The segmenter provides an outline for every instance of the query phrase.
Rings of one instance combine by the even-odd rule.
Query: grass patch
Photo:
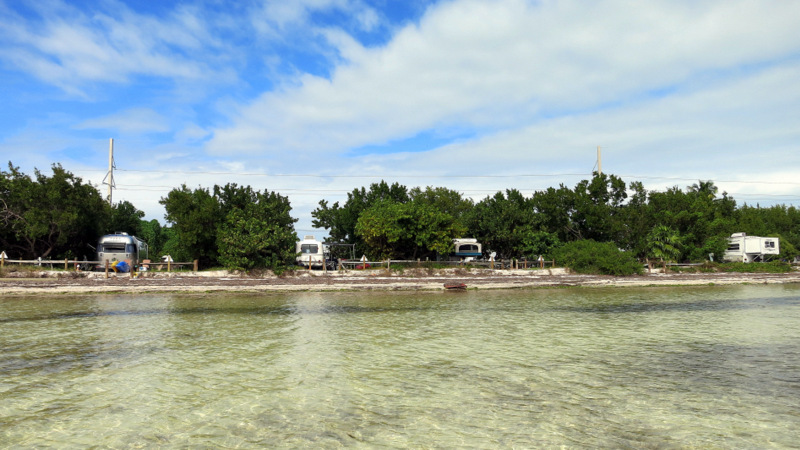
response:
[[[738,262],[722,263],[706,262],[700,265],[688,266],[670,266],[668,270],[674,273],[769,273],[787,273],[793,270],[792,265],[788,263],[777,261],[771,262],[747,263]]]
[[[779,261],[771,261],[773,262],[755,263],[748,263],[736,262],[719,264],[720,271],[725,272],[750,273],[787,273],[793,270],[792,265],[788,263]]]
[[[6,278],[11,277],[20,278],[18,277],[26,278],[45,277],[41,273],[46,270],[50,270],[49,268],[26,265],[6,265],[0,269],[0,277]]]

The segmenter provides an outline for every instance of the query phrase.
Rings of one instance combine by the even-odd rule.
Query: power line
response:
[[[238,172],[203,171],[162,171],[144,170],[118,169],[118,171],[128,172],[149,173],[174,174],[205,175],[257,176],[270,177],[323,178],[357,178],[361,179],[380,178],[392,179],[397,178],[504,178],[527,177],[551,177],[574,176],[586,176],[591,174],[584,173],[544,174],[495,175],[436,175],[426,174],[412,175],[406,174],[384,175],[337,175],[315,174],[276,174],[260,173]]]
[[[375,179],[379,178],[386,179],[413,178],[451,178],[484,179],[533,178],[550,178],[559,177],[590,176],[590,173],[562,173],[540,174],[531,173],[500,175],[477,175],[473,174],[453,175],[423,174],[414,175],[410,174],[339,175],[323,174],[287,174],[283,173],[275,174],[252,172],[208,171],[187,171],[175,170],[169,171],[163,170],[159,171],[127,169],[117,169],[118,172],[171,174],[204,175],[253,176],[283,178],[310,178],[361,179]],[[703,177],[679,177],[613,174],[619,178],[634,179],[663,180],[694,182],[701,180],[712,181],[716,183],[764,184],[769,185],[793,185],[800,186],[800,182],[768,181],[733,180],[721,180],[707,179]]]
[[[301,195],[305,196],[326,194],[337,195],[343,195],[352,192],[351,190],[300,189],[274,188],[269,190],[282,194],[289,195]],[[796,200],[800,201],[800,195],[796,194],[760,194],[748,193],[726,192],[731,197],[745,200],[750,199],[777,199]],[[166,186],[160,187],[140,186],[130,185],[119,185],[115,190],[122,191],[153,192],[166,192],[175,188]],[[480,195],[496,193],[504,189],[470,189],[468,190],[457,190],[464,195]],[[534,188],[517,188],[517,190],[523,193],[528,192],[536,192],[541,190]]]

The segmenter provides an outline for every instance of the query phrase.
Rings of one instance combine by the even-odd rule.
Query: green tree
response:
[[[553,251],[552,256],[558,265],[563,265],[578,273],[623,276],[642,273],[642,266],[631,253],[619,250],[613,242],[602,243],[591,240],[580,240],[567,243]]]
[[[149,246],[148,258],[154,260],[158,259],[161,256],[169,253],[164,252],[164,245],[167,240],[167,234],[164,229],[158,221],[154,219],[149,221],[140,220],[139,231],[137,236],[145,241]]]
[[[434,187],[428,186],[424,190],[418,187],[412,188],[409,194],[411,201],[416,204],[428,206],[433,208],[450,216],[456,221],[463,225],[467,216],[474,206],[473,200],[464,198],[460,192],[442,187]]]
[[[496,252],[498,258],[534,258],[539,255],[547,253],[550,248],[559,242],[557,235],[545,229],[545,214],[535,212],[533,200],[525,198],[517,189],[509,189],[505,193],[500,192],[477,203],[467,216],[468,232],[482,242],[487,250]]]
[[[192,259],[198,259],[205,268],[218,263],[217,234],[217,228],[224,219],[221,215],[221,209],[218,199],[210,193],[208,189],[202,188],[189,190],[184,183],[180,189],[174,189],[165,197],[160,200],[166,211],[165,217],[168,223],[172,224],[179,246],[172,255],[174,259],[176,254],[185,255]]]
[[[412,232],[409,226],[413,220],[411,209],[407,204],[384,201],[375,204],[361,213],[358,219],[355,232],[362,240],[371,256],[376,256],[381,259],[398,259],[402,254],[403,248],[410,246]]]
[[[412,254],[407,254],[410,259],[426,257],[433,259],[437,255],[445,255],[453,250],[453,240],[466,234],[466,228],[458,218],[433,204],[420,203],[415,201],[411,203],[411,209],[412,221],[409,225],[412,235],[414,245]]]
[[[58,163],[52,166],[52,176],[48,176],[35,169],[35,178],[26,175],[9,162],[9,171],[0,171],[0,221],[3,225],[0,235],[1,244],[7,253],[30,259],[38,257],[47,258],[78,257],[87,255],[107,225],[110,213],[109,208],[94,185],[84,183],[82,179],[65,170]]]
[[[664,225],[658,225],[652,229],[648,236],[649,249],[648,256],[655,258],[664,264],[666,270],[666,263],[675,261],[681,256],[681,242],[680,237],[677,231]]]
[[[702,182],[688,188],[688,192],[684,192],[675,186],[663,192],[650,192],[648,210],[654,225],[664,225],[678,232],[683,242],[681,260],[700,261],[706,260],[709,254],[720,256],[726,247],[727,238],[735,229],[735,201],[724,192],[720,198],[716,194],[716,189],[708,182]]]
[[[576,185],[573,198],[574,204],[574,212],[572,216],[572,230],[579,239],[591,239],[596,241],[622,243],[622,237],[624,233],[624,225],[621,221],[623,204],[627,196],[625,183],[618,177],[611,175],[594,173],[592,180],[583,180]]]
[[[574,192],[561,183],[558,188],[550,187],[543,191],[538,191],[534,193],[531,199],[531,204],[536,215],[540,223],[541,230],[555,235],[558,241],[567,242],[580,238],[580,233],[573,221],[575,210],[576,197]]]
[[[174,227],[166,226],[161,229],[163,244],[157,253],[151,250],[151,254],[154,258],[166,255],[168,255],[172,257],[174,261],[190,261],[194,258],[192,254],[188,253],[185,248],[181,243],[177,232]]]
[[[434,257],[437,253],[446,254],[451,251],[453,239],[464,233],[465,229],[453,216],[430,205],[421,202],[397,203],[390,201],[382,201],[371,206],[360,215],[356,229],[357,234],[361,236],[368,248],[370,254],[380,258],[403,259],[413,259],[425,257]]]
[[[142,231],[142,219],[145,215],[144,211],[139,210],[131,203],[127,201],[123,201],[114,205],[111,209],[111,218],[109,227],[106,229],[106,233],[125,232],[129,234],[141,237]]]
[[[635,255],[643,260],[648,257],[648,253],[650,249],[648,238],[650,231],[654,228],[653,218],[649,211],[647,200],[648,194],[642,183],[637,181],[630,182],[629,189],[631,192],[627,202],[621,210],[619,219],[622,224],[622,232],[621,241],[617,243],[620,248],[626,249],[632,251]]]
[[[323,228],[327,230],[331,241],[342,243],[355,244],[355,253],[360,254],[365,253],[368,249],[361,234],[355,232],[361,214],[374,204],[384,201],[399,203],[408,203],[410,199],[406,186],[395,183],[390,185],[383,181],[379,183],[370,184],[369,191],[363,187],[355,189],[349,193],[347,201],[341,206],[337,201],[331,207],[326,200],[321,200],[318,207],[312,213],[312,223],[315,228]]]
[[[255,191],[249,186],[239,186],[230,183],[224,186],[215,185],[212,190],[201,188],[191,191],[183,184],[180,189],[174,189],[161,201],[167,212],[166,218],[175,234],[175,238],[165,241],[164,250],[199,260],[206,266],[220,263],[229,268],[248,270],[254,268],[276,268],[292,262],[294,254],[294,245],[297,239],[293,226],[295,220],[290,215],[291,208],[288,199],[276,193]]]
[[[295,219],[290,216],[291,207],[288,198],[272,192],[257,193],[245,188],[240,193],[250,193],[252,201],[235,204],[227,214],[218,234],[219,260],[228,269],[248,270],[259,268],[277,269],[293,264],[295,257],[295,244],[298,239],[294,229]]]

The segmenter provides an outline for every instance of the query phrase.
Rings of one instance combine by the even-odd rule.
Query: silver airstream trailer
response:
[[[148,247],[147,243],[136,237],[123,232],[101,236],[98,242],[97,249],[97,256],[96,260],[100,262],[99,268],[104,268],[107,261],[109,265],[114,261],[125,262],[133,271],[140,265],[141,261],[148,258]]]

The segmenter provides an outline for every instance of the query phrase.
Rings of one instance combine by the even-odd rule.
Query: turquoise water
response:
[[[230,448],[445,447],[497,448],[502,447],[754,448],[798,446],[800,434],[800,287],[786,285],[685,288],[576,289],[415,293],[305,293],[227,296],[133,295],[0,299],[0,443],[4,447],[226,447]]]

